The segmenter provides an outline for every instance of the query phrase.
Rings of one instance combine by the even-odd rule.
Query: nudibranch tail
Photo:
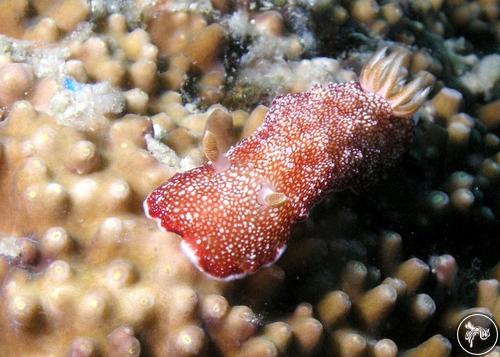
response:
[[[366,91],[375,93],[388,101],[392,108],[394,116],[401,117],[409,117],[421,106],[430,90],[430,86],[433,81],[433,76],[426,72],[418,73],[411,82],[406,83],[407,71],[403,65],[408,59],[408,53],[402,49],[397,49],[387,56],[387,46],[376,52],[373,56],[363,68],[360,75],[360,85]]]

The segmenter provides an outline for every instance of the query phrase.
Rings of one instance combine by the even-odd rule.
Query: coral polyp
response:
[[[316,85],[309,91],[282,96],[273,100],[261,126],[251,136],[234,146],[226,153],[217,151],[216,137],[208,130],[204,139],[206,155],[211,161],[201,167],[176,175],[149,195],[144,204],[147,216],[158,220],[161,227],[183,236],[182,249],[198,268],[212,277],[228,280],[242,277],[276,261],[284,251],[293,225],[296,221],[306,218],[311,208],[329,190],[343,190],[360,184],[396,162],[408,146],[414,124],[405,117],[416,111],[427,95],[429,88],[423,75],[402,87],[401,67],[405,54],[399,50],[386,57],[383,48],[363,67],[360,81],[337,84]]]

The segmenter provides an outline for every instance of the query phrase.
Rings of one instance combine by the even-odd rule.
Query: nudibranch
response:
[[[179,234],[182,238],[181,248],[195,266],[211,277],[222,280],[237,279],[275,262],[283,254],[294,223],[305,218],[315,203],[329,190],[342,190],[365,181],[396,162],[404,152],[410,142],[414,126],[410,117],[421,105],[427,96],[432,76],[427,73],[417,74],[411,82],[405,83],[407,73],[404,64],[407,54],[404,50],[395,50],[388,54],[385,48],[375,53],[362,69],[359,82],[316,84],[308,91],[276,97],[270,106],[263,123],[252,135],[232,147],[225,153],[220,150],[216,135],[207,130],[203,139],[203,146],[209,162],[187,172],[179,173],[148,195],[144,205],[146,216],[156,220],[163,229]]]

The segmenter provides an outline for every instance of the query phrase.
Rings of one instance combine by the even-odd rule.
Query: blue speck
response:
[[[81,85],[73,78],[71,77],[66,77],[65,79],[64,77],[63,85],[65,89],[75,92],[78,91]]]

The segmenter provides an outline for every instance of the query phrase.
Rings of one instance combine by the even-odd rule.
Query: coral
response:
[[[28,238],[24,237],[17,237],[10,236],[6,237],[1,237],[0,242],[0,256],[4,257],[7,261],[12,262],[26,266],[30,264],[33,264],[37,257],[37,251],[33,241]]]
[[[160,356],[166,350],[181,354],[198,354],[206,348],[207,333],[199,327],[197,307],[205,295],[216,299],[204,302],[206,318],[213,326],[213,338],[222,350],[235,354],[242,342],[255,333],[258,321],[248,307],[220,310],[220,300],[227,306],[220,286],[200,277],[179,250],[177,238],[160,232],[133,211],[140,209],[142,197],[173,173],[157,162],[145,149],[148,136],[153,138],[153,127],[148,119],[131,115],[114,122],[106,120],[92,132],[80,131],[73,126],[62,127],[55,119],[35,110],[28,102],[18,101],[13,106],[2,129],[3,162],[8,165],[10,174],[2,177],[2,214],[11,218],[3,221],[1,231],[32,235],[31,255],[19,253],[26,248],[9,249],[7,254],[14,263],[4,283],[7,304],[1,306],[6,313],[1,323],[2,331],[10,331],[1,338],[8,354],[53,353],[63,355],[67,353],[119,353],[124,350],[137,352],[142,348],[134,331],[155,326],[156,343],[148,344],[147,349]],[[30,346],[4,344],[10,333],[25,335],[38,328],[50,332],[65,325],[65,337],[41,349],[37,348],[42,340],[35,338]],[[219,126],[225,121],[216,110],[210,121],[210,129],[219,135]],[[36,280],[31,278],[33,272],[22,267],[37,265],[44,271]],[[151,119],[162,127],[167,127],[168,119],[159,116]],[[74,323],[70,329],[65,319],[68,314],[75,315]],[[261,344],[258,339],[244,349],[260,348]],[[19,239],[9,238],[2,242],[17,246]],[[71,81],[66,84],[69,92],[80,84]],[[162,322],[154,317],[161,315],[171,315],[169,320]],[[194,290],[194,282],[199,280],[201,285]],[[219,324],[210,314],[218,314]],[[22,262],[16,262],[19,255],[24,257]],[[309,316],[304,321],[316,321]],[[87,333],[91,327],[95,332]]]
[[[432,102],[438,116],[448,119],[457,113],[463,98],[462,94],[458,91],[450,88],[442,88],[438,93],[433,99]]]
[[[34,77],[32,68],[29,65],[16,63],[6,63],[0,69],[0,107],[7,107],[17,100],[23,99],[26,95],[32,89]]]
[[[226,75],[224,69],[217,58],[218,52],[225,40],[225,30],[221,25],[216,23],[208,24],[199,12],[166,11],[153,12],[148,23],[148,28],[152,41],[158,48],[160,56],[166,56],[170,57],[168,69],[159,75],[162,81],[168,89],[179,90],[186,82],[186,74],[190,68],[201,73],[200,87],[205,87],[206,93],[200,93],[202,99],[207,99],[208,103],[214,103],[221,95],[219,86],[223,84]],[[171,36],[163,36],[166,31]]]
[[[346,356],[444,356],[461,354],[454,340],[456,324],[464,314],[481,310],[500,320],[498,285],[500,270],[498,260],[500,149],[498,110],[497,50],[500,37],[498,1],[362,1],[348,2],[308,0],[292,1],[155,1],[5,0],[0,2],[0,105],[0,356],[97,356],[130,355],[153,356]],[[408,153],[375,185],[329,194],[294,228],[287,250],[279,262],[237,282],[215,282],[198,273],[179,248],[180,236],[160,231],[144,214],[142,202],[150,191],[178,173],[206,163],[204,152],[217,153],[252,134],[263,122],[274,95],[309,91],[315,83],[352,81],[377,47],[403,47],[409,56],[402,61],[413,77],[426,70],[437,78],[430,97],[414,115],[415,134]],[[76,89],[82,98],[66,108],[76,113],[67,125],[60,124],[50,109],[54,97],[76,98]],[[97,117],[90,114],[96,100],[105,113],[110,108],[96,92],[97,88],[106,89],[120,109]]]

